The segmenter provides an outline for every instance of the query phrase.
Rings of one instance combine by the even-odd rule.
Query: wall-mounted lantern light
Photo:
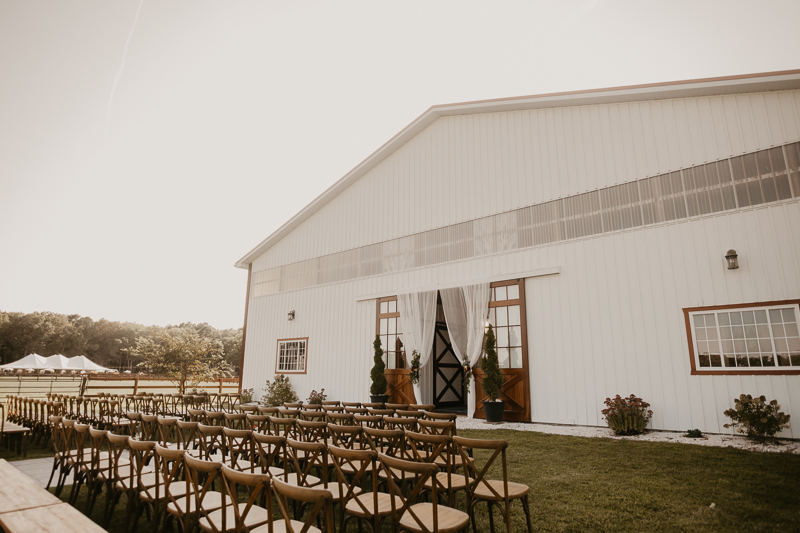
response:
[[[294,320],[295,316],[295,311],[293,310],[288,313],[288,320],[290,321]]]
[[[727,269],[731,270],[739,268],[738,261],[738,256],[735,250],[729,249],[725,257],[727,264]]]

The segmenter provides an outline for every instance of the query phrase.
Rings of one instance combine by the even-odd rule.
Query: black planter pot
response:
[[[504,409],[504,401],[491,402],[487,401],[483,401],[482,404],[486,419],[487,422],[493,423],[502,422]]]
[[[388,402],[389,396],[385,394],[381,394],[383,395],[372,395],[370,396],[372,404],[373,403],[380,403],[384,404]]]

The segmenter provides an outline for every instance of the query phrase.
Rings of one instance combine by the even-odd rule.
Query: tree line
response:
[[[219,330],[205,323],[195,324],[188,322],[173,326],[149,326],[128,322],[118,322],[101,319],[97,321],[77,314],[66,315],[49,312],[22,313],[0,311],[0,364],[6,364],[17,360],[31,353],[47,356],[61,354],[68,357],[84,355],[99,365],[121,371],[137,372],[150,369],[143,347],[153,343],[164,345],[166,339],[173,338],[204,344],[206,350],[212,347],[232,371],[232,375],[238,375],[242,348],[242,328]]]

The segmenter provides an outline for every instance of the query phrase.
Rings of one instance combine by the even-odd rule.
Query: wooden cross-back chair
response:
[[[259,414],[257,412],[253,413],[247,413],[246,418],[247,427],[255,432],[262,433],[266,434],[270,432],[270,428],[269,417],[264,414]]]
[[[336,473],[337,483],[343,506],[339,531],[346,531],[346,525],[350,518],[356,517],[361,531],[361,522],[366,521],[373,533],[380,533],[382,520],[393,513],[389,494],[379,491],[378,470],[378,453],[373,450],[365,449],[347,449],[334,446],[328,446],[330,457]],[[371,491],[365,493],[362,487],[368,485],[371,480]],[[402,502],[396,502],[396,507],[402,506]]]
[[[269,417],[270,423],[270,427],[272,434],[284,436],[288,438],[297,438],[296,418]]]
[[[491,531],[494,532],[493,507],[497,507],[501,511],[506,527],[507,533],[511,533],[511,503],[517,499],[521,501],[526,518],[528,533],[532,532],[528,495],[529,487],[523,484],[512,482],[508,480],[506,457],[507,441],[499,440],[472,439],[461,437],[453,437],[455,448],[460,457],[460,462],[468,489],[468,513],[475,529],[475,506],[482,501],[487,502]],[[490,469],[499,457],[501,462],[503,480],[498,480],[487,479],[487,475]],[[490,457],[485,459],[480,455],[474,453],[475,450],[481,450]]]
[[[457,432],[456,423],[445,420],[431,420],[419,419],[417,422],[417,426],[420,433],[425,433],[435,435],[443,435],[456,436]]]
[[[315,421],[309,421],[300,419],[296,423],[299,440],[307,442],[320,442],[326,445],[329,437],[328,432],[328,426],[326,422],[321,420]]]
[[[297,441],[292,439],[286,439],[289,465],[284,464],[284,472],[282,476],[277,476],[287,483],[309,487],[319,485],[327,475],[328,471],[326,445],[321,443]],[[312,475],[311,471],[315,471],[318,475]],[[290,468],[293,473],[289,473]]]
[[[225,427],[222,431],[223,438],[224,462],[231,468],[235,470],[244,471],[255,472],[257,467],[257,462],[252,431],[247,429],[233,429]]]
[[[435,464],[398,459],[384,454],[379,454],[382,470],[386,473],[386,477],[392,504],[392,513],[400,528],[404,531],[416,533],[448,533],[458,531],[466,533],[470,522],[469,515],[459,510],[438,504],[437,483],[429,483],[432,494],[430,503],[417,501],[426,484],[439,470]],[[411,489],[404,490],[404,486],[412,482]],[[403,503],[398,509],[397,500]]]
[[[436,435],[420,433],[409,432],[405,435],[414,461],[436,464],[440,470],[425,485],[425,491],[431,491],[434,482],[437,486],[437,493],[444,498],[448,506],[454,506],[457,491],[463,491],[469,503],[468,482],[466,477],[456,472],[456,458],[452,437],[448,435]]]
[[[326,421],[331,424],[344,425],[349,426],[353,426],[356,424],[354,414],[350,413],[338,412],[326,412]]]
[[[200,453],[200,457],[205,460],[211,460],[212,456],[216,456],[218,451],[222,451],[224,445],[222,439],[223,426],[211,426],[202,424],[198,424],[197,429],[197,437]]]
[[[362,414],[354,414],[354,421],[362,427],[366,428],[368,427],[374,429],[384,429],[384,424],[382,416]]]
[[[197,433],[197,428],[200,422],[186,421],[178,419],[176,423],[177,427],[176,433],[178,448],[184,450],[195,450],[199,445]]]
[[[322,489],[303,487],[285,483],[278,478],[272,478],[273,491],[276,496],[277,503],[284,520],[284,532],[289,533],[320,533],[321,530],[313,525],[318,518],[322,521],[324,532],[334,532],[334,526],[332,504],[332,495],[330,491]],[[290,505],[290,500],[295,503],[309,504],[313,506],[311,510],[306,516],[304,521],[295,520],[290,517],[294,514],[289,510],[296,505]]]
[[[224,485],[220,479],[223,465],[221,462],[196,459],[187,452],[184,456],[184,465],[188,488],[188,495],[184,503],[184,522],[188,524],[191,531],[191,523],[195,521],[199,524],[203,523],[201,519],[205,518],[208,525],[208,515],[222,508],[225,502],[224,492]],[[214,490],[215,484],[220,486],[220,491]]]
[[[232,469],[226,465],[222,465],[220,476],[224,506],[206,513],[201,512],[198,524],[202,531],[212,533],[226,533],[230,531],[243,532],[249,532],[263,526],[269,531],[269,525],[272,521],[272,505],[270,491],[270,476],[258,473],[247,473]],[[246,500],[242,503],[239,496],[240,492],[246,494]],[[240,491],[240,487],[245,490]]]
[[[253,433],[252,438],[254,442],[254,449],[259,458],[261,473],[268,473],[274,476],[280,476],[284,475],[285,467],[288,462],[287,439],[283,436],[257,433]]]
[[[181,531],[188,531],[188,524],[186,520],[186,512],[190,505],[191,499],[187,500],[186,495],[190,494],[188,480],[180,478],[184,472],[184,457],[187,451],[180,449],[172,449],[156,444],[155,449],[155,469],[161,489],[162,497],[166,505],[165,510],[168,514],[165,523],[166,529],[169,529],[171,519],[178,518]]]

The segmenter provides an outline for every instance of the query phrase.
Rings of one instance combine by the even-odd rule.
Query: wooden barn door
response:
[[[501,391],[501,399],[505,402],[503,419],[507,421],[531,421],[530,394],[525,307],[524,279],[514,280],[492,283],[489,320],[494,329],[497,340],[497,351],[504,382]],[[476,381],[476,410],[474,416],[478,418],[486,418],[481,405],[485,396],[480,385],[485,375],[480,369],[475,369],[474,373]]]
[[[396,403],[413,404],[418,403],[415,399],[412,385],[410,381],[410,370],[406,362],[406,357],[398,328],[398,321],[397,300],[396,296],[379,299],[377,304],[376,331],[380,338],[384,352],[384,361],[386,368],[384,372],[388,383],[387,393],[389,397],[389,403]]]

